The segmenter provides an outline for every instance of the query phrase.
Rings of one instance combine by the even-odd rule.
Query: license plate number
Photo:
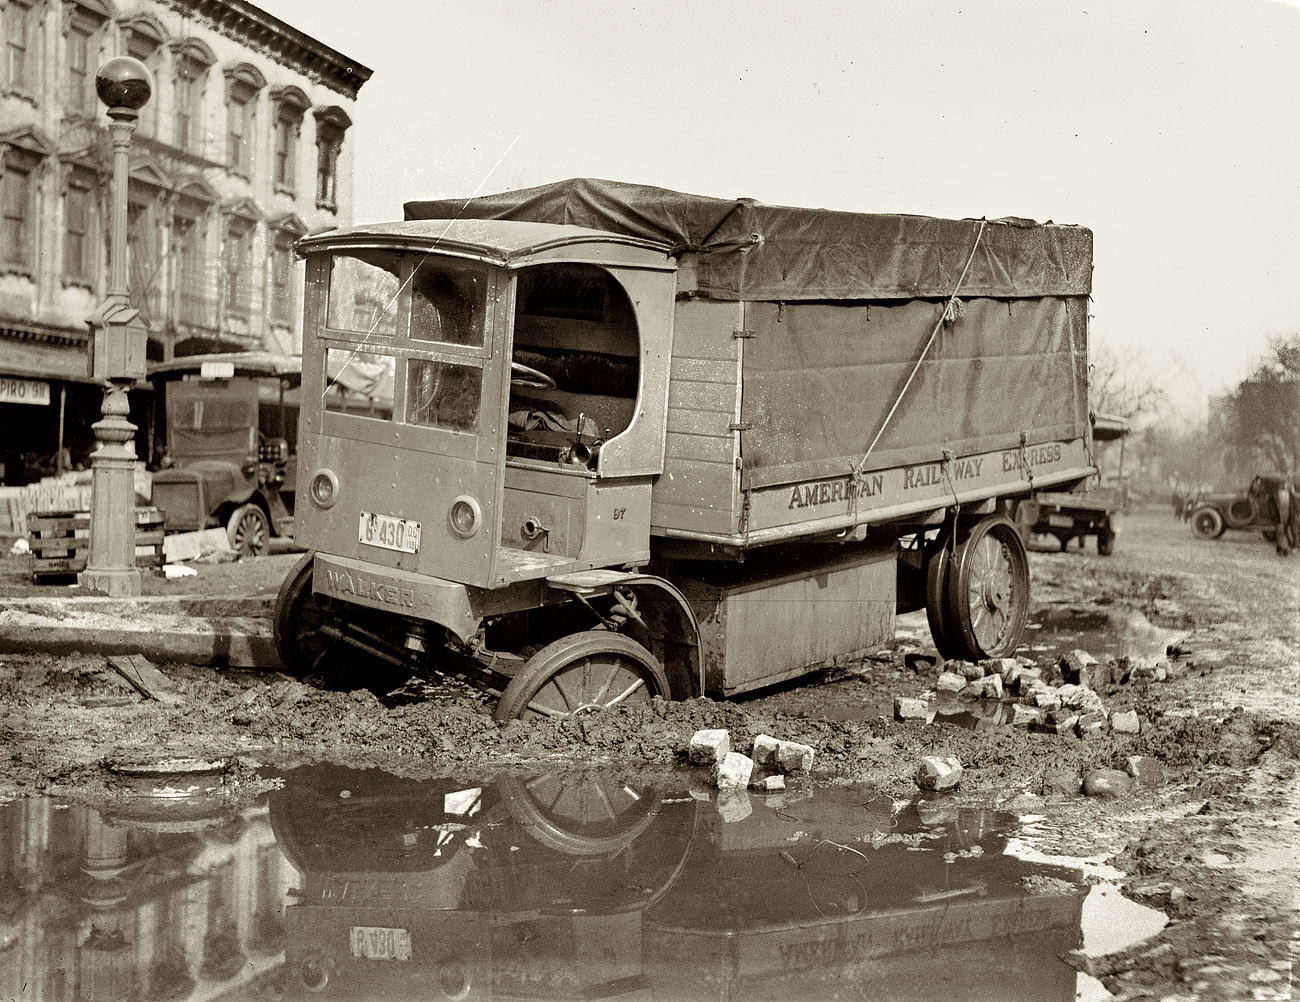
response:
[[[373,513],[361,512],[359,524],[359,541],[364,544],[401,552],[419,553],[421,526],[419,522]]]
[[[1068,528],[1073,527],[1074,521],[1072,517],[1064,515],[1049,515],[1048,520],[1049,525],[1053,527],[1061,527]]]
[[[409,930],[401,928],[373,927],[358,927],[350,927],[350,944],[353,957],[368,960],[384,960],[407,961],[411,960],[411,939]]]

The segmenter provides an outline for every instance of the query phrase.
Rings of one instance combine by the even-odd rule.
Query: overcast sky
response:
[[[580,175],[625,180],[721,197],[748,196],[770,203],[958,217],[1014,215],[1088,226],[1095,234],[1093,337],[1122,354],[1134,353],[1193,411],[1240,379],[1265,349],[1266,337],[1300,332],[1300,6],[1242,0],[1038,0],[766,2],[762,0],[514,0],[261,0],[261,7],[374,69],[355,114],[357,222],[399,218],[403,200],[506,190]]]

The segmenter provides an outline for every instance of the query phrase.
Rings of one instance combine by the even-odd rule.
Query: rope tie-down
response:
[[[851,468],[851,477],[853,488],[850,492],[850,514],[856,521],[857,505],[865,465],[894,416],[932,347],[940,331],[944,326],[953,324],[964,312],[964,307],[958,297],[980,244],[987,224],[987,218],[981,218],[971,249],[956,284],[913,367],[876,433],[862,457]]]

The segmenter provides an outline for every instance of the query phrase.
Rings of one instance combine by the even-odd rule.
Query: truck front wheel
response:
[[[666,697],[670,694],[667,676],[657,659],[645,647],[625,635],[602,630],[594,630],[565,636],[544,647],[525,663],[504,690],[494,713],[495,719],[502,722],[522,717],[569,717],[618,705],[631,705],[648,702],[655,696]]]
[[[401,637],[379,635],[393,632],[384,620],[385,614],[340,603],[313,592],[313,555],[309,553],[299,562],[282,583],[274,609],[274,639],[285,673],[321,688],[345,691],[364,688],[385,695],[411,678],[412,671],[376,654],[376,645],[359,648],[345,640],[347,624],[352,621],[369,628],[371,636],[397,646]]]

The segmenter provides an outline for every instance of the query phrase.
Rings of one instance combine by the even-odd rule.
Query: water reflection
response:
[[[166,1000],[209,998],[242,988],[281,965],[284,944],[283,901],[293,874],[277,848],[264,804],[227,821],[185,809],[187,804],[135,803],[128,817],[36,798],[0,806],[0,999]]]
[[[503,776],[490,783],[417,782],[378,772],[316,767],[292,771],[268,801],[229,819],[166,821],[139,810],[113,815],[36,799],[0,807],[0,998],[113,999],[287,998],[292,999],[772,999],[957,997],[1074,1000],[1076,975],[1058,957],[1079,944],[1082,896],[1073,869],[1025,862],[1003,854],[1014,817],[935,802],[906,804],[845,789],[727,796],[596,776]]]

